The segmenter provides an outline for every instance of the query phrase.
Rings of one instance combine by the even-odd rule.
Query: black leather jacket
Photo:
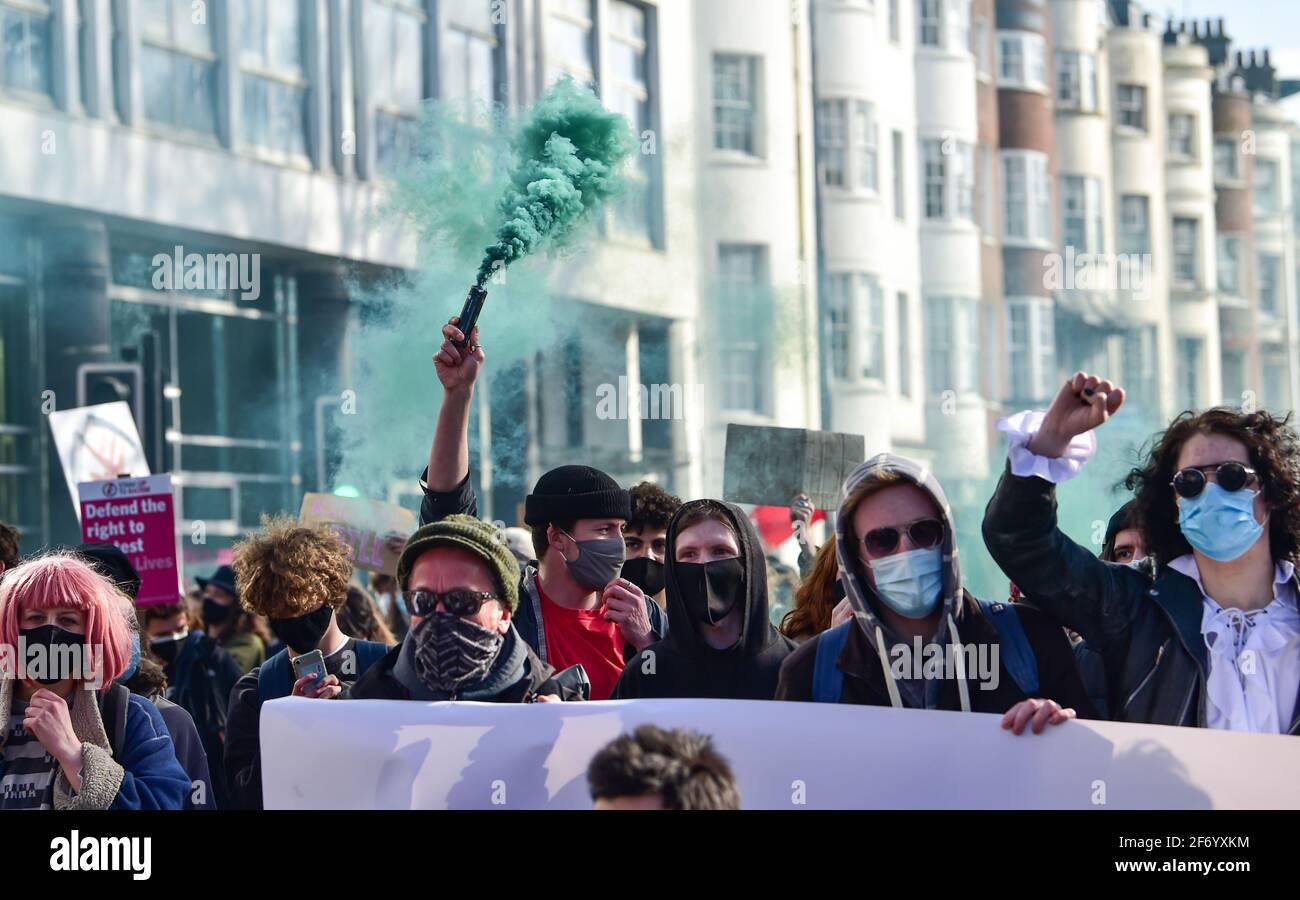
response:
[[[983,523],[983,537],[994,560],[1035,606],[1080,635],[1101,655],[1112,678],[1109,695],[1115,700],[1109,715],[1115,721],[1171,725],[1204,726],[1207,653],[1201,630],[1203,597],[1194,580],[1163,565],[1154,572],[1102,561],[1089,550],[1074,543],[1057,526],[1055,486],[1042,478],[1017,476],[1005,471],[987,508]],[[1300,701],[1286,732],[1300,735]]]

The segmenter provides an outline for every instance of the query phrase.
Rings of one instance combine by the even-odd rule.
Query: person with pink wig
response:
[[[70,553],[53,553],[25,561],[6,573],[0,585],[0,809],[182,809],[192,783],[177,760],[172,740],[156,707],[113,681],[130,667],[133,654],[132,633],[121,608],[122,593],[83,560]]]

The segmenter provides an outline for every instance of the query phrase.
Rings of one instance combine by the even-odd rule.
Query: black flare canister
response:
[[[464,349],[467,345],[486,299],[487,291],[477,284],[470,287],[456,327],[460,329],[465,337],[465,341],[452,343],[460,349]]]

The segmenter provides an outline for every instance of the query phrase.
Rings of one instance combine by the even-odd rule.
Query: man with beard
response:
[[[284,516],[264,521],[263,530],[235,545],[233,566],[241,604],[247,612],[267,616],[272,632],[286,647],[239,680],[230,696],[224,763],[235,807],[254,809],[262,808],[259,726],[261,703],[289,695],[328,699],[339,696],[345,685],[352,683],[387,651],[387,645],[351,638],[343,633],[336,622],[336,610],[345,602],[352,571],[348,548],[328,526],[306,527]],[[322,652],[327,676],[319,679],[309,673],[296,679],[291,660],[318,649]]]
[[[550,702],[585,699],[591,688],[580,665],[559,673],[540,659],[513,627],[512,618],[519,606],[519,567],[511,551],[497,537],[493,527],[471,516],[456,514],[420,527],[407,543],[398,565],[398,583],[411,616],[411,629],[405,640],[358,680],[345,695],[351,699],[460,700],[487,702]]]

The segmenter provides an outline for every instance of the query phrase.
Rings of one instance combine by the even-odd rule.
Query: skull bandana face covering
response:
[[[504,635],[445,611],[436,611],[418,624],[411,636],[415,641],[415,670],[420,680],[429,690],[454,694],[466,686],[481,681],[491,668],[504,642]]]

